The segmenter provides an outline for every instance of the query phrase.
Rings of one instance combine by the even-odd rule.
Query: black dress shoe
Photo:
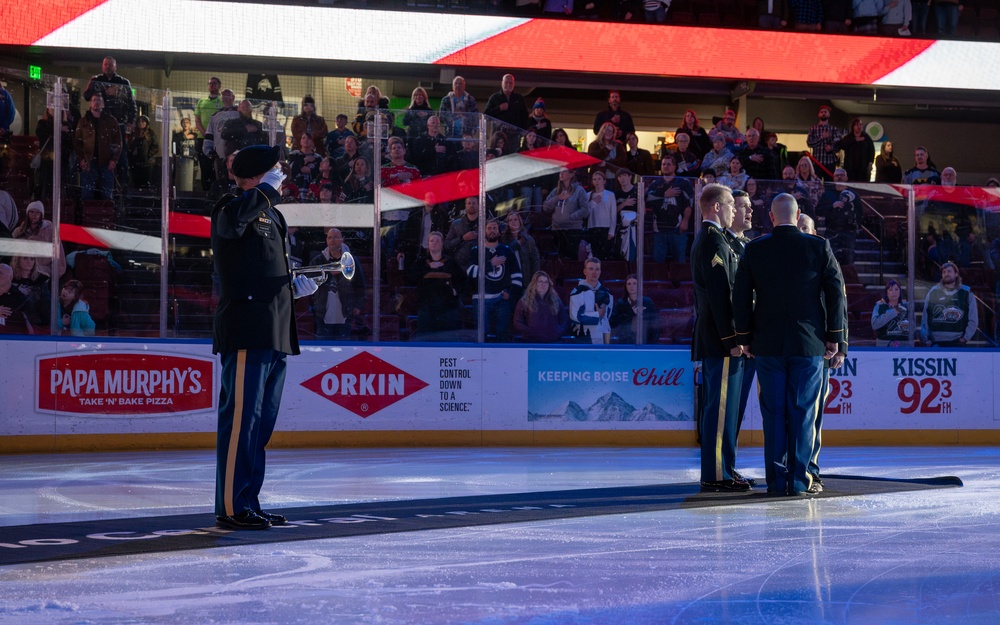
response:
[[[823,492],[823,487],[822,482],[817,479],[815,479],[808,488],[806,492],[813,495]]]
[[[723,480],[719,481],[701,481],[701,492],[746,492],[751,490],[751,486],[746,482],[733,480]]]
[[[259,509],[255,514],[269,521],[272,526],[281,526],[287,524],[287,518],[284,516],[279,514],[267,512]]]
[[[250,510],[245,510],[235,515],[229,516],[217,516],[217,526],[223,528],[237,530],[263,530],[271,528],[271,522],[267,519]]]
[[[733,473],[735,481],[742,481],[748,483],[752,487],[757,485],[757,481],[753,478],[747,477],[738,472],[734,470]]]

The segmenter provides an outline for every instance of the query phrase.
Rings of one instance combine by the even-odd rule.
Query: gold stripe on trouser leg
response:
[[[238,351],[234,388],[235,398],[231,432],[229,443],[225,475],[224,498],[224,504],[227,515],[231,516],[235,514],[233,503],[234,475],[237,454],[241,432],[244,397],[244,387],[247,352],[243,350]]]
[[[724,480],[722,464],[722,446],[726,420],[729,368],[731,359],[727,357],[723,359],[724,361],[721,380],[720,391],[720,399],[718,413],[718,419],[716,431],[715,450],[715,463],[716,481]]]

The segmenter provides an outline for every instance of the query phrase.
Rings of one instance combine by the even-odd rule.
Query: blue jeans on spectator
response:
[[[667,8],[661,3],[658,8],[652,11],[644,9],[645,19],[646,23],[656,23],[661,24],[665,23],[666,12]]]
[[[956,35],[959,16],[958,4],[936,4],[934,8],[939,36],[952,36]]]
[[[927,21],[930,9],[929,5],[922,0],[917,0],[912,3],[912,15],[911,30],[913,35],[918,36],[925,35],[927,30]]]
[[[115,185],[115,172],[105,167],[100,166],[97,158],[93,158],[88,169],[85,171],[81,169],[80,173],[81,191],[81,199],[85,200],[98,199],[112,199]]]
[[[511,301],[498,296],[497,298],[485,300],[486,332],[487,336],[493,334],[496,342],[510,342],[511,338],[510,330],[512,319]]]
[[[668,255],[671,260],[680,263],[686,262],[686,247],[687,239],[686,235],[680,232],[678,228],[668,228],[663,231],[653,233],[653,258],[654,262],[666,262]]]
[[[530,184],[521,187],[521,197],[523,198],[524,204],[521,209],[522,211],[539,212],[541,209],[543,200],[542,195],[542,191],[541,186]]]

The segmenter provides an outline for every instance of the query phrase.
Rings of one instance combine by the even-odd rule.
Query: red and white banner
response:
[[[380,63],[413,63],[639,75],[700,77],[722,79],[989,90],[1000,89],[1000,43],[829,35],[799,32],[725,29],[415,12],[398,12],[256,3],[249,12],[245,4],[194,0],[167,2],[156,0],[24,0],[0,5],[0,45],[91,49],[97,51],[130,50],[358,61],[358,41],[364,41],[365,61]],[[346,24],[351,24],[351,37],[329,37]],[[213,37],[191,24],[214,24]],[[683,63],[663,50],[684,50]],[[639,45],[621,45],[626,41],[643,42]]]

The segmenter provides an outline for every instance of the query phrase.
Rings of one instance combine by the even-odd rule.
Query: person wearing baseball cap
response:
[[[218,527],[234,530],[260,530],[287,523],[284,516],[263,511],[258,498],[265,470],[265,449],[275,426],[286,370],[286,355],[300,353],[294,317],[293,299],[310,295],[319,288],[313,280],[301,276],[292,281],[289,254],[288,227],[277,207],[284,175],[278,165],[279,148],[259,145],[238,150],[231,165],[241,196],[225,195],[214,208],[211,217],[211,245],[221,293],[213,328],[213,352],[221,355],[222,368],[219,404],[215,509]]]

